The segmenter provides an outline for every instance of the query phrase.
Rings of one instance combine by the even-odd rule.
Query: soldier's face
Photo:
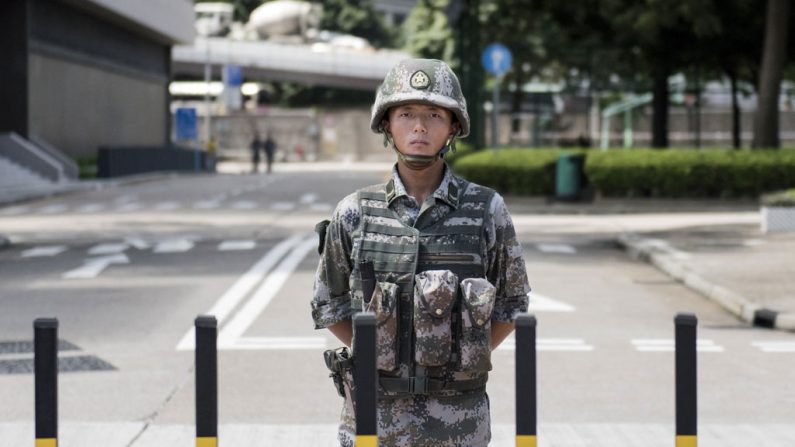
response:
[[[407,104],[391,108],[388,114],[388,120],[386,124],[386,130],[391,134],[396,146],[401,153],[408,155],[434,155],[443,147],[446,142],[457,130],[458,123],[453,123],[453,114],[447,109],[433,105],[421,104]]]

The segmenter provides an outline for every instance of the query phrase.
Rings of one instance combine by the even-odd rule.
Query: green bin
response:
[[[579,198],[582,187],[582,177],[585,155],[578,153],[564,153],[559,156],[556,163],[556,182],[555,195],[558,200],[575,200]]]

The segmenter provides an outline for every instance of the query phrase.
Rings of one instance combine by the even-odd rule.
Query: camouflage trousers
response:
[[[404,396],[380,396],[377,405],[377,424],[379,447],[486,447],[491,439],[489,399],[484,390],[455,396],[408,395]],[[346,404],[343,407],[338,438],[342,447],[353,447],[355,438],[355,421],[350,406]]]

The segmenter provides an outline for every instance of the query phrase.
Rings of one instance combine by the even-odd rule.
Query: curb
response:
[[[683,253],[677,250],[661,239],[644,238],[632,233],[624,233],[617,238],[617,242],[627,253],[631,258],[647,262],[676,280],[710,300],[720,305],[743,321],[755,326],[790,331],[795,331],[795,313],[781,313],[765,308],[752,300],[738,293],[717,284],[713,283],[699,275],[680,261]]]

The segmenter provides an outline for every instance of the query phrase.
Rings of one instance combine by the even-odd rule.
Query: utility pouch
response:
[[[491,370],[492,366],[490,361],[491,351],[491,315],[494,308],[497,289],[484,278],[469,278],[461,281],[462,300],[463,304],[462,309],[461,339],[460,346],[461,353],[460,357],[461,369],[467,371],[485,372]]]
[[[397,354],[398,340],[396,306],[399,295],[399,286],[393,283],[385,282],[377,282],[370,303],[364,303],[364,310],[374,312],[376,319],[376,366],[378,370],[393,371],[397,369]]]
[[[451,310],[456,301],[458,290],[458,280],[456,275],[448,270],[428,270],[415,275],[414,306],[415,360],[418,365],[429,367],[442,366],[449,362],[452,350],[452,327]]]

